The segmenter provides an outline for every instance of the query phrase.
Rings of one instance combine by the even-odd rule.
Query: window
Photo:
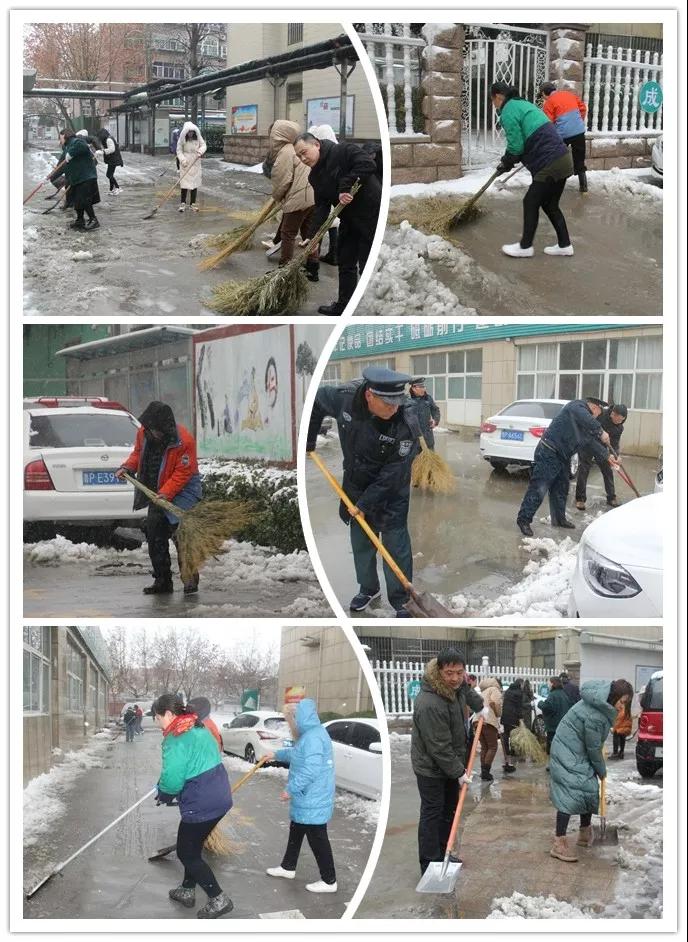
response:
[[[218,57],[219,49],[219,43],[217,37],[206,37],[201,44],[200,50],[202,54],[211,57]]]
[[[481,399],[482,389],[482,348],[466,350],[456,350],[445,353],[411,356],[411,367],[413,376],[425,376],[428,393],[437,400],[448,400]]]
[[[50,713],[50,627],[23,627],[23,712],[28,713]]]
[[[321,385],[337,385],[341,383],[341,364],[337,363],[329,362],[324,371],[321,381]]]
[[[287,45],[291,45],[303,42],[303,23],[287,23]]]
[[[184,78],[184,66],[172,63],[160,62],[152,62],[151,70],[153,77],[160,78],[178,79],[179,80]]]
[[[102,414],[82,413],[51,415],[47,414],[31,415],[30,426],[30,448],[68,448],[89,446],[98,447],[131,447],[135,439],[137,427],[132,417],[121,415],[103,410]]]
[[[86,668],[86,658],[75,644],[70,641],[68,645],[67,656],[67,711],[72,712],[82,712],[85,706],[84,697],[85,672]]]
[[[352,724],[349,722],[336,722],[326,727],[328,733],[333,741],[343,743],[348,743],[349,732]]]
[[[369,367],[377,367],[386,368],[391,370],[395,370],[395,357],[389,357],[389,358],[370,360],[359,361],[354,364],[358,369],[359,373],[362,373],[362,370]]]
[[[286,98],[287,104],[301,103],[303,99],[303,86],[302,82],[293,82],[286,85]]]
[[[379,732],[372,726],[362,723],[353,723],[350,738],[350,743],[352,747],[363,750],[368,751],[372,743],[381,742]]]
[[[545,639],[536,639],[531,641],[531,656],[530,661],[532,667],[541,668],[554,669],[555,665],[555,638],[547,638]]]

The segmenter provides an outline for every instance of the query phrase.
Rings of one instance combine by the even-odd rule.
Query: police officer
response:
[[[411,380],[410,391],[410,397],[416,408],[416,411],[423,436],[429,449],[434,450],[434,436],[433,429],[439,424],[441,412],[434,399],[427,391],[424,377],[416,377]]]
[[[580,449],[575,496],[577,510],[586,510],[586,488],[588,476],[594,462],[598,465],[603,477],[608,506],[617,507],[619,503],[616,497],[613,471],[607,460],[601,460],[595,457],[589,449]],[[620,441],[628,412],[627,407],[623,404],[614,404],[605,409],[599,419],[600,426],[609,434],[609,447],[618,456],[620,449]]]
[[[308,430],[307,451],[315,450],[317,435],[325,416],[336,418],[343,457],[343,489],[356,506],[351,512],[341,502],[339,512],[341,520],[350,527],[350,536],[359,591],[351,601],[350,611],[362,612],[381,595],[377,567],[377,551],[358,523],[351,523],[351,517],[362,516],[377,534],[408,579],[412,579],[412,551],[407,525],[410,494],[411,464],[418,450],[417,444],[421,431],[414,406],[406,399],[405,388],[411,377],[385,368],[369,367],[363,370],[363,381],[354,381],[346,385],[321,387],[317,392]],[[405,607],[409,595],[385,562],[383,568],[388,598],[398,617],[410,617]]]
[[[588,448],[595,458],[607,462],[614,467],[617,463],[616,458],[608,452],[610,437],[597,420],[608,404],[595,397],[588,397],[584,400],[572,400],[565,405],[552,421],[536,448],[530,482],[517,516],[517,524],[524,536],[533,536],[531,523],[546,494],[549,494],[551,525],[571,529],[576,528],[566,517],[566,505],[569,487],[571,457],[582,448]]]

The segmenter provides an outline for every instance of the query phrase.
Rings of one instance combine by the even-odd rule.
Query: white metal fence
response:
[[[386,715],[390,716],[411,715],[413,711],[413,699],[408,694],[408,682],[422,679],[427,664],[420,662],[381,661],[376,659],[373,663],[373,671],[381,693]],[[518,668],[511,666],[500,666],[490,665],[484,657],[481,665],[466,665],[466,673],[477,675],[479,679],[489,676],[499,677],[504,684],[509,684],[518,677],[529,680],[535,691],[553,675],[553,671],[546,668]]]
[[[420,132],[414,131],[413,104],[414,91],[420,84],[420,67],[416,51],[426,45],[425,39],[412,36],[410,24],[397,24],[387,23],[381,24],[365,23],[365,31],[360,35],[378,77],[381,87],[385,92],[389,131],[392,137],[412,136]],[[401,116],[397,110],[397,87],[403,89],[403,107]]]
[[[594,55],[592,44],[587,44],[584,62],[584,99],[588,106],[588,135],[599,137],[642,136],[659,136],[662,132],[662,107],[655,113],[644,112],[640,107],[639,93],[643,84],[649,81],[662,82],[663,56],[656,52],[635,50],[627,48],[598,45]]]

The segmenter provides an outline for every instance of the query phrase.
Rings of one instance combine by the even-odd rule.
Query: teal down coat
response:
[[[562,688],[555,688],[550,691],[547,698],[541,704],[541,710],[547,732],[553,734],[557,729],[561,721],[571,707],[571,702],[567,695]]]
[[[289,765],[289,775],[286,790],[290,797],[290,816],[292,821],[302,824],[326,824],[332,816],[334,808],[335,784],[335,773],[332,742],[327,731],[320,722],[314,700],[304,699],[297,704],[295,715],[298,738],[293,747],[280,749],[275,752],[275,760]]]
[[[599,793],[598,778],[606,777],[606,764],[601,750],[618,715],[615,707],[607,702],[611,685],[609,681],[595,680],[586,682],[581,688],[581,700],[570,708],[559,724],[551,747],[550,758],[550,797],[555,809],[566,814],[575,815],[599,812]]]

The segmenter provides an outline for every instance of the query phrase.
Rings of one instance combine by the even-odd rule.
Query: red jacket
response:
[[[184,426],[177,424],[178,442],[167,448],[163,456],[158,477],[158,494],[170,501],[179,495],[192,481],[199,474],[195,439]],[[145,433],[142,426],[137,431],[134,449],[123,465],[126,470],[136,473],[139,469],[142,452],[145,447]]]

